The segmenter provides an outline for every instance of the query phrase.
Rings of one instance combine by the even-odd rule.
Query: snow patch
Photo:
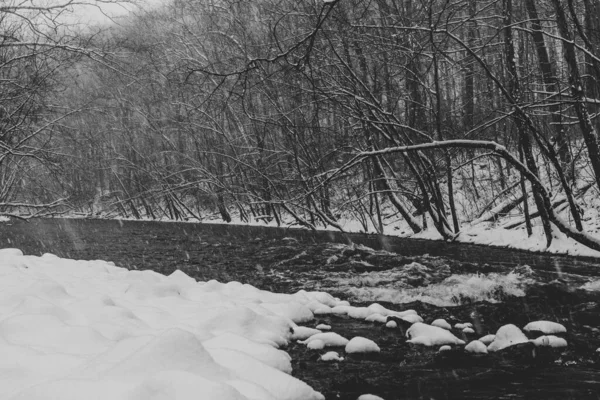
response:
[[[543,335],[531,341],[536,347],[545,347],[560,348],[567,347],[567,341],[563,338],[558,337],[553,335]]]
[[[331,351],[322,355],[320,358],[323,361],[343,361],[344,359],[345,358],[341,357],[340,356],[337,352],[333,351]]]
[[[371,353],[376,352],[376,353],[380,352],[379,346],[373,341],[369,339],[362,337],[358,336],[353,338],[346,344],[345,348],[345,352],[349,354],[354,353]]]
[[[486,345],[480,341],[479,340],[475,340],[468,343],[465,347],[465,351],[469,353],[481,354],[485,354],[489,352]]]
[[[407,342],[415,344],[419,344],[427,346],[439,346],[448,344],[455,345],[460,345],[464,344],[464,341],[459,339],[450,332],[448,330],[434,326],[429,325],[422,323],[415,323],[407,330],[406,335],[409,339]]]
[[[508,324],[503,326],[499,328],[492,343],[487,347],[488,351],[493,352],[498,351],[503,349],[517,344],[529,342],[527,338],[519,328],[512,324]]]
[[[553,334],[566,333],[567,331],[565,327],[561,324],[555,322],[542,320],[540,321],[534,321],[527,324],[524,328],[525,331],[537,331],[541,332],[545,334]]]

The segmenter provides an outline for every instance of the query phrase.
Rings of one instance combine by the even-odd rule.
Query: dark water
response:
[[[526,346],[487,356],[470,356],[459,350],[440,355],[436,350],[407,344],[401,330],[394,331],[360,321],[333,316],[317,321],[331,324],[336,332],[346,337],[365,336],[377,342],[382,349],[381,353],[367,357],[348,357],[343,363],[325,363],[318,361],[318,354],[294,343],[287,350],[294,359],[294,375],[325,394],[328,400],[338,399],[355,400],[360,394],[368,392],[379,395],[387,400],[408,398],[483,399],[509,398],[570,399],[600,398],[600,337],[600,308],[597,294],[575,289],[591,277],[574,274],[560,276],[548,271],[529,272],[528,278],[533,281],[523,298],[508,297],[498,304],[462,299],[455,307],[437,307],[418,302],[402,305],[382,304],[393,309],[414,308],[427,322],[440,317],[452,321],[476,321],[477,335],[464,338],[470,340],[489,332],[494,333],[502,324],[513,323],[521,327],[530,320],[545,319],[559,322],[567,327],[569,348],[557,350],[534,350]],[[416,261],[428,267],[426,281],[410,281],[417,285],[425,285],[451,274],[482,272],[506,273],[511,267],[504,263],[485,265],[436,257],[402,256],[357,250],[312,239],[298,241],[282,235],[261,234],[254,230],[233,230],[196,224],[123,221],[56,219],[25,222],[0,223],[0,247],[18,247],[26,254],[40,255],[46,252],[73,259],[102,259],[115,262],[119,266],[135,269],[152,269],[167,275],[178,268],[199,280],[239,281],[277,292],[291,292],[303,288],[319,288],[328,277],[337,273],[359,273],[371,270],[384,271]],[[336,296],[347,296],[343,289],[329,288]],[[336,263],[327,262],[336,255]]]

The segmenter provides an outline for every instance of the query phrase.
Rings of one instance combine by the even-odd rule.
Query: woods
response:
[[[413,233],[433,228],[448,241],[460,234],[461,226],[486,216],[492,221],[508,213],[517,213],[530,233],[532,224],[542,224],[548,245],[552,244],[554,227],[579,242],[599,251],[600,241],[582,225],[582,194],[600,191],[600,21],[598,0],[496,1],[337,0],[328,2],[174,0],[159,7],[133,13],[117,23],[79,29],[58,17],[71,3],[37,9],[17,3],[0,7],[0,178],[0,213],[24,215],[61,212],[134,218],[205,219],[217,216],[224,221],[274,221],[279,225],[296,224],[314,229],[325,226],[342,230],[345,218],[359,221],[364,230],[383,231],[393,220],[402,219]]]

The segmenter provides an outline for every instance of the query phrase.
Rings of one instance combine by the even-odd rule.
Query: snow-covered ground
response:
[[[42,399],[78,400],[85,399],[203,399],[318,400],[324,397],[290,375],[291,365],[288,354],[279,349],[291,340],[291,330],[296,324],[314,318],[310,308],[335,306],[338,301],[324,293],[276,294],[238,283],[198,282],[179,271],[167,277],[151,271],[129,271],[103,261],[79,261],[63,259],[46,253],[43,257],[25,256],[17,249],[2,249],[0,256],[0,398],[29,400]]]

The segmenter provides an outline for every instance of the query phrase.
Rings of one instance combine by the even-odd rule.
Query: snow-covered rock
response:
[[[345,352],[349,354],[354,353],[365,353],[380,352],[379,346],[373,341],[369,339],[362,337],[358,336],[353,338],[346,344],[345,348]]]
[[[478,340],[474,340],[467,344],[464,349],[466,352],[480,354],[484,354],[488,353],[487,347],[485,344]]]
[[[327,331],[331,330],[332,327],[330,325],[324,324],[320,324],[316,326],[316,329],[323,331],[323,330]]]
[[[312,336],[321,332],[320,330],[308,327],[302,326],[297,326],[292,328],[293,329],[293,333],[291,339],[296,340],[305,340]]]
[[[332,314],[332,308],[326,305],[322,305],[314,309],[313,312],[314,315],[327,315]]]
[[[443,329],[450,330],[452,329],[451,325],[444,319],[437,319],[430,323],[431,326],[435,326]]]
[[[377,313],[374,313],[365,318],[365,321],[369,322],[386,323],[387,319],[387,317],[381,314]]]
[[[524,328],[525,331],[538,331],[548,335],[566,333],[567,331],[565,327],[561,324],[555,322],[549,321],[539,320],[541,321],[534,321],[527,324]]]
[[[340,356],[337,352],[333,351],[329,351],[321,356],[320,359],[323,361],[343,361],[344,359],[345,358],[341,357]]]
[[[544,335],[530,341],[537,347],[547,347],[558,348],[567,347],[567,341],[563,338],[558,337],[554,335]]]
[[[475,332],[473,328],[469,327],[466,327],[462,329],[462,332],[466,334],[474,334]]]
[[[406,314],[398,318],[400,318],[401,319],[412,324],[417,323],[421,323],[423,322],[423,318],[416,314]]]
[[[444,345],[439,348],[439,352],[448,351],[452,349],[452,347],[448,345]]]
[[[314,340],[308,343],[307,344],[307,348],[313,350],[320,350],[325,348],[325,342],[322,340]]]
[[[441,328],[418,322],[414,324],[407,330],[406,335],[409,339],[407,342],[415,344],[421,344],[427,346],[439,346],[447,344],[456,345],[460,345],[464,344],[464,341],[459,339],[449,331]]]
[[[495,338],[495,334],[488,334],[478,339],[478,340],[486,345],[487,345],[491,344],[494,340]]]
[[[384,399],[378,396],[370,394],[363,394],[356,399],[359,400],[384,400]]]
[[[512,324],[508,324],[503,326],[499,328],[492,343],[487,347],[488,351],[493,352],[498,351],[510,346],[522,343],[529,342],[525,335],[519,328]]]
[[[466,322],[468,323],[456,323],[454,326],[455,329],[462,330],[466,328],[471,328],[473,327],[472,323]]]
[[[304,341],[299,342],[309,345],[312,342],[318,340],[323,342],[325,347],[339,347],[348,345],[349,340],[334,332],[324,332],[326,333],[321,333],[313,335]]]
[[[337,315],[346,315],[355,307],[353,307],[349,305],[338,305],[332,308],[331,309],[331,313]]]
[[[387,315],[389,314],[389,310],[383,306],[377,303],[373,303],[368,306],[368,307],[372,312],[377,313],[383,315]]]
[[[388,328],[392,329],[397,328],[398,325],[397,325],[396,321],[390,320],[392,321],[388,321],[385,326]]]
[[[374,313],[372,310],[367,307],[352,307],[348,310],[347,315],[351,318],[357,319],[361,319],[363,320],[369,316],[370,315]]]

